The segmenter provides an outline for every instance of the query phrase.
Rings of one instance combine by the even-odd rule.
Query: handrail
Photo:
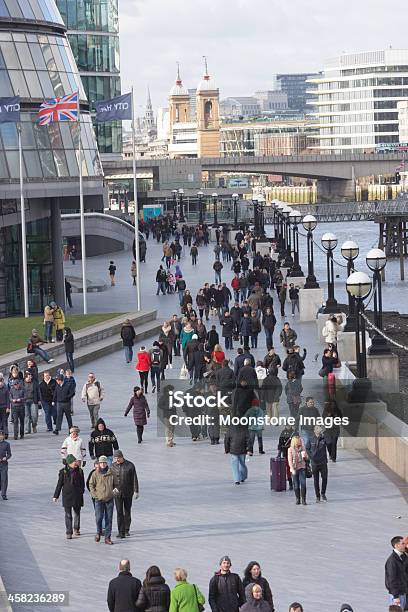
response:
[[[88,218],[94,217],[101,218],[105,220],[107,219],[112,220],[121,224],[132,230],[134,233],[134,225],[116,216],[103,213],[89,212],[91,213],[84,213],[84,216]],[[64,219],[68,220],[76,218],[80,219],[80,213],[69,213],[67,214],[62,214],[60,219],[64,220]]]

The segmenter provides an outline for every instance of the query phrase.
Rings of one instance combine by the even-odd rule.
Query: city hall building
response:
[[[80,103],[82,162],[85,208],[102,209],[104,193],[102,171],[87,100],[66,35],[66,27],[53,0],[0,0],[0,97],[21,96],[21,127],[27,242],[29,297],[30,314],[41,312],[45,304],[52,299],[64,304],[63,248],[61,230],[61,211],[79,210],[78,122],[56,122],[46,126],[39,126],[37,114],[41,104],[46,99],[58,97],[78,91]],[[3,122],[0,126],[0,317],[18,315],[23,312],[23,297],[18,138],[17,124]]]

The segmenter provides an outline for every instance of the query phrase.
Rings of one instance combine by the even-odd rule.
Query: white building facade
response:
[[[340,154],[345,152],[368,153],[383,149],[385,145],[399,142],[398,102],[408,98],[408,49],[387,49],[385,50],[342,55],[328,62],[321,76],[310,80],[310,83],[318,87],[309,92],[313,97],[309,102],[312,111],[310,114],[317,122],[316,142],[309,147],[322,153]]]

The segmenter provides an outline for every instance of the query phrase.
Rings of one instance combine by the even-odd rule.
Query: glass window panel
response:
[[[30,43],[38,43],[38,38],[36,34],[31,34],[27,33],[26,36],[27,41]]]
[[[48,127],[48,133],[52,149],[61,149],[63,148],[63,144],[60,132],[60,126],[58,122],[54,122],[56,123],[51,123]]]
[[[69,59],[64,46],[59,46],[60,53],[63,61],[65,71],[67,72],[71,72],[72,71],[72,67],[70,64]]]
[[[0,0],[0,17],[9,17],[9,12],[4,1],[5,0]]]
[[[43,99],[44,95],[40,83],[37,73],[34,71],[26,71],[25,74],[27,83],[30,93],[31,98],[38,98]]]
[[[53,22],[54,18],[52,14],[49,9],[49,6],[45,0],[38,0],[39,4],[44,15],[46,21],[50,21]]]
[[[44,96],[47,98],[52,97],[54,97],[54,90],[48,72],[43,71],[39,71],[38,76],[40,81]]]
[[[63,148],[66,149],[71,149],[75,148],[73,143],[70,129],[70,125],[67,123],[62,122],[59,127],[60,127],[61,137],[62,135]]]
[[[77,29],[77,0],[67,0],[67,28],[70,29]]]
[[[60,75],[58,72],[50,72],[50,77],[53,87],[55,94],[55,96],[60,97],[64,95],[64,91]]]
[[[48,44],[48,36],[41,34],[42,35],[38,35],[38,40],[40,44]]]
[[[55,167],[53,153],[49,150],[40,150],[39,152],[43,173],[45,178],[50,178],[56,176],[56,171]]]
[[[34,65],[29,49],[27,42],[16,42],[15,44],[18,56],[20,60],[23,69],[34,70]]]
[[[70,91],[74,92],[75,91],[77,90],[77,84],[74,75],[71,73],[67,73],[66,76],[68,79],[70,87]]]
[[[88,175],[88,170],[85,155],[85,151],[82,151],[82,175],[83,177],[87,177]]]
[[[6,32],[0,32],[0,41],[11,41],[11,34]]]
[[[11,149],[18,148],[18,136],[16,126],[14,123],[4,123],[0,125],[0,131],[3,143],[5,149],[9,148]]]
[[[64,177],[69,176],[68,168],[67,163],[65,158],[65,154],[63,150],[55,150],[53,151],[55,163],[57,169],[57,173],[59,177]]]
[[[57,0],[57,6],[62,18],[65,24],[66,22],[67,24],[67,5],[66,0]]]
[[[46,70],[46,66],[40,45],[38,43],[30,43],[29,45],[36,69],[37,70]]]
[[[38,0],[30,0],[30,4],[33,11],[36,19],[42,21],[44,20],[44,16],[42,11],[38,3]]]
[[[43,176],[38,152],[36,150],[28,151],[24,150],[23,153],[25,163],[29,179],[30,178],[42,178]]]
[[[85,8],[85,4],[84,0],[77,0],[77,29],[80,30],[86,30],[86,21]]]
[[[15,41],[25,41],[25,34],[23,33],[12,33],[12,39]]]
[[[31,121],[21,121],[21,130],[22,144],[23,148],[36,148],[36,143],[34,135],[33,126]]]
[[[16,179],[19,178],[19,156],[18,151],[6,151],[6,157],[10,174],[10,178]],[[24,161],[23,163],[23,174],[25,177]]]
[[[88,174],[89,176],[93,176],[95,174],[93,161],[94,153],[89,150],[89,149],[84,151],[87,166]]]
[[[18,58],[14,43],[10,42],[1,42],[0,47],[3,54],[4,60],[8,69],[20,69],[21,67]]]
[[[23,72],[15,70],[9,70],[9,74],[15,95],[19,95],[22,97],[30,97],[30,96],[24,76]]]
[[[52,45],[52,50],[56,65],[57,66],[57,70],[61,72],[65,72],[65,67],[61,57],[58,45]]]
[[[41,47],[42,51],[46,64],[47,69],[49,72],[54,71],[56,70],[56,66],[54,58],[52,52],[51,47],[52,46],[48,43],[44,44],[41,44]]]
[[[65,72],[60,72],[60,78],[61,80],[64,93],[65,94],[69,94],[76,90],[72,90],[70,83],[67,76]]]
[[[8,172],[5,155],[3,152],[0,152],[0,178],[9,178]]]
[[[51,148],[48,134],[48,130],[47,126],[40,126],[34,117],[33,127],[38,150],[39,149],[49,149]]]
[[[82,34],[77,36],[78,44],[77,66],[81,70],[87,70],[88,66],[87,49],[87,36]]]
[[[70,176],[72,177],[76,177],[79,175],[78,168],[78,164],[77,160],[76,151],[72,150],[67,150],[65,151],[69,172]]]
[[[5,97],[12,96],[13,94],[13,90],[8,74],[5,70],[0,70],[0,87],[1,95]]]
[[[23,15],[21,10],[17,2],[17,0],[5,0],[6,4],[7,5],[9,10],[10,16],[19,18],[23,18]]]

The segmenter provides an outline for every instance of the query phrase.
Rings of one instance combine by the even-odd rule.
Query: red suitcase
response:
[[[286,478],[287,476],[286,459],[283,457],[270,458],[270,485],[272,490],[279,492],[286,491]]]

